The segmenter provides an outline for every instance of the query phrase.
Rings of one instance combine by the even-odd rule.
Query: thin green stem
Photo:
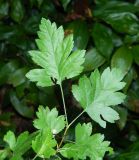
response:
[[[68,128],[81,116],[85,111],[84,110],[74,119],[73,120],[68,126],[70,126]]]
[[[68,130],[73,123],[85,112],[84,110],[74,119],[73,120],[66,128],[63,135],[62,139],[59,145],[58,146],[58,150],[59,150],[63,142]]]
[[[38,156],[37,154],[32,160],[35,160]]]
[[[66,110],[65,100],[63,91],[62,84],[60,84],[60,87],[62,98],[64,109],[65,116],[66,120],[66,125],[68,126],[67,111]]]
[[[62,140],[61,140],[59,145],[57,146],[57,150],[59,150],[63,142],[69,128],[82,114],[86,111],[83,111],[74,119],[73,120],[70,124],[68,124],[67,113],[66,108],[64,95],[62,85],[60,82],[60,87],[62,98],[64,109],[65,116],[66,120],[66,128],[63,135]]]
[[[61,141],[60,140],[60,144],[59,144],[57,149],[58,151],[61,146],[63,142],[67,132],[69,128],[68,125],[65,130]]]

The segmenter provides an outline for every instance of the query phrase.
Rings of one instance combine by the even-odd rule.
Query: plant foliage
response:
[[[29,133],[27,131],[20,134],[17,138],[17,140],[13,132],[12,131],[8,131],[6,135],[4,137],[4,141],[8,143],[9,147],[9,149],[10,149],[12,153],[11,152],[12,157],[11,155],[12,159],[11,157],[12,160],[17,159],[23,159],[22,156],[25,152],[26,152],[31,148],[31,144],[34,137],[35,137],[34,133],[33,135],[29,135]],[[7,147],[6,149],[4,150],[9,152]],[[6,154],[6,157],[8,154],[10,153]],[[5,156],[3,159],[6,158]]]
[[[51,86],[54,80],[56,84],[61,84],[62,81],[66,78],[71,78],[78,75],[82,72],[83,68],[81,65],[83,64],[84,60],[85,51],[84,50],[80,51],[80,50],[75,51],[71,54],[70,54],[73,48],[73,37],[74,36],[70,35],[65,38],[64,39],[64,34],[63,27],[61,27],[57,28],[56,24],[52,23],[48,20],[42,18],[40,26],[40,30],[38,33],[39,39],[36,40],[37,45],[39,49],[39,51],[30,51],[30,54],[34,62],[43,68],[44,69],[34,69],[29,72],[26,76],[32,81],[37,81],[37,84],[42,87],[47,86]]]
[[[125,85],[125,83],[121,81],[123,77],[122,72],[119,72],[121,71],[114,68],[115,69],[110,70],[110,68],[106,68],[103,72],[101,76],[98,70],[95,70],[88,79],[85,75],[79,80],[79,85],[73,85],[72,90],[74,96],[81,104],[81,105],[92,119],[98,123],[103,127],[105,128],[106,126],[106,121],[113,123],[120,118],[117,112],[113,109],[108,106],[114,106],[119,104],[122,103],[125,98],[125,96],[122,92],[117,92],[122,89]],[[101,117],[102,115],[103,119]]]
[[[139,160],[139,106],[139,39],[139,0],[132,1],[118,0],[111,1],[107,0],[41,0],[16,0],[8,1],[1,0],[0,3],[0,102],[0,160],[21,160],[30,159],[34,160],[43,159],[56,160],[75,159],[84,159],[131,160]],[[110,146],[114,147],[114,155],[106,154],[112,150]],[[86,139],[81,133],[80,137],[80,131],[86,135]],[[67,148],[64,146],[72,146]]]
[[[65,105],[65,101],[63,93],[62,82],[65,78],[71,78],[80,74],[83,69],[82,65],[84,60],[85,51],[78,50],[71,53],[73,46],[73,37],[74,36],[70,35],[64,38],[64,32],[62,27],[57,28],[55,23],[52,23],[48,20],[42,18],[40,27],[40,31],[38,33],[39,39],[35,40],[40,51],[31,51],[30,53],[32,58],[34,62],[44,69],[34,69],[28,72],[26,76],[32,81],[37,81],[37,84],[43,87],[52,85],[52,83],[60,85],[64,108],[65,114],[65,118],[63,115],[59,116],[56,107],[51,110],[47,107],[39,106],[38,111],[36,113],[37,117],[34,121],[34,127],[38,130],[34,139],[31,139],[28,132],[21,133],[16,141],[14,133],[10,131],[4,136],[4,140],[9,144],[9,147],[12,152],[12,159],[22,159],[22,155],[32,147],[32,148],[37,155],[32,159],[36,159],[37,157],[46,158],[57,155],[57,153],[61,153],[61,155],[69,159],[71,158],[76,159],[85,159],[88,157],[93,160],[98,160],[102,159],[107,151],[112,152],[112,148],[109,146],[110,142],[104,140],[104,135],[98,134],[91,135],[92,131],[92,127],[91,123],[81,125],[80,123],[76,126],[75,131],[75,142],[71,143],[67,143],[63,146],[63,141],[67,132],[70,127],[76,120],[80,115],[75,118],[70,124],[66,124],[65,119],[67,120],[67,114]],[[79,85],[73,85],[72,90],[74,96],[81,104],[84,110],[82,113],[87,112],[92,119],[99,123],[102,127],[106,127],[106,123],[105,120],[112,123],[120,118],[119,117],[118,113],[108,106],[118,105],[124,101],[125,95],[119,91],[125,86],[125,82],[121,82],[123,76],[119,69],[115,69],[106,68],[101,75],[98,70],[93,71],[89,79],[85,75],[79,79]],[[65,128],[64,134],[60,142],[58,144],[56,140],[56,135],[64,129]],[[103,120],[100,116],[101,115],[105,119]],[[2,155],[3,157],[4,152],[3,150]]]
[[[48,130],[50,129],[53,134],[57,134],[65,128],[65,117],[63,115],[59,116],[58,115],[58,110],[57,112],[56,108],[54,108],[50,111],[48,107],[44,108],[43,106],[39,106],[38,111],[36,114],[37,114],[38,119],[34,120],[34,127],[38,129],[43,130],[44,128],[48,128]]]
[[[87,123],[89,124],[82,124],[84,125],[79,124],[76,126],[75,131],[75,142],[71,143],[69,143],[63,146],[60,152],[64,157],[76,159],[86,159],[88,157],[92,160],[101,160],[103,158],[106,151],[112,152],[112,148],[111,147],[107,147],[109,146],[109,142],[107,141],[103,141],[104,139],[104,135],[98,134],[91,135],[92,131],[92,127],[91,123]]]
[[[51,158],[49,157],[56,154],[56,153],[55,149],[52,147],[55,147],[57,143],[56,142],[53,137],[52,133],[51,133],[50,129],[43,129],[36,137],[34,141],[32,141],[32,146],[33,150],[38,154],[36,155],[42,158]]]

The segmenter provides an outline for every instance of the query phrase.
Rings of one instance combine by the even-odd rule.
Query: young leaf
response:
[[[121,81],[123,77],[122,72],[119,70],[115,68],[111,70],[109,69],[111,68],[106,68],[103,72],[101,76],[98,70],[95,70],[88,79],[85,75],[79,80],[79,85],[73,85],[72,90],[74,97],[79,101],[81,105],[92,119],[97,122],[101,126],[105,128],[106,126],[106,121],[113,123],[120,118],[117,112],[111,108],[109,107],[112,106],[117,105],[123,102],[125,96],[122,92],[117,92],[122,89],[125,85],[125,83]],[[102,115],[103,119],[101,117]]]
[[[84,125],[79,124],[76,126],[75,131],[75,143],[68,143],[61,148],[60,152],[64,157],[68,158],[79,159],[83,159],[83,160],[87,158],[88,157],[92,160],[102,160],[104,156],[106,151],[112,152],[112,148],[110,147],[108,147],[110,143],[107,141],[102,141],[104,140],[104,136],[100,134],[95,134],[91,136],[92,131],[92,127],[91,123],[87,123],[89,124],[82,124]]]
[[[9,150],[7,149],[3,149],[5,150],[0,150],[0,160],[5,160],[6,158],[9,154]]]
[[[14,147],[14,151],[13,149],[15,155],[23,155],[31,146],[31,141],[32,141],[31,137],[30,137],[28,132],[27,131],[22,133],[18,136],[16,143],[16,146]]]
[[[8,131],[6,135],[4,137],[4,141],[8,143],[11,150],[14,150],[14,148],[16,144],[16,138],[13,132],[12,131]]]
[[[54,150],[54,146],[55,147],[57,143],[53,137],[52,132],[51,133],[50,129],[44,129],[42,130],[41,130],[38,136],[36,136],[35,140],[32,141],[32,146],[33,150],[37,153],[37,156],[44,158],[48,158],[53,155],[55,155],[56,151]]]
[[[64,37],[64,31],[62,26],[58,28],[57,27],[55,23],[51,23],[50,21],[43,18],[42,18],[40,26],[40,30],[38,33],[39,39],[36,40],[37,45],[39,49],[39,51],[30,51],[30,55],[31,55],[33,61],[41,67],[44,69],[34,69],[28,72],[26,76],[32,81],[38,83],[36,84],[43,87],[45,86],[49,86],[53,85],[53,81],[50,79],[57,80],[56,84],[61,84],[62,81],[66,78],[71,78],[78,75],[82,72],[83,68],[81,65],[82,65],[85,59],[84,58],[85,52],[84,50],[80,50],[74,51],[71,55],[71,52],[73,48],[73,37],[74,36],[70,35],[65,38]]]
[[[21,160],[23,158],[21,157],[25,152],[31,148],[31,143],[34,138],[34,136],[37,136],[34,134],[29,135],[29,133],[27,131],[22,133],[18,136],[17,141],[14,134],[14,133],[10,131],[8,131],[6,135],[4,137],[4,141],[6,141],[9,145],[9,146],[13,153],[12,159],[15,160],[15,159],[19,159],[19,156]]]
[[[39,129],[50,128],[52,133],[55,134],[56,134],[63,130],[65,126],[65,117],[63,115],[59,116],[58,115],[58,110],[57,112],[56,108],[54,108],[51,110],[50,111],[48,107],[44,108],[43,106],[39,106],[38,112],[36,113],[38,118],[39,119],[34,120],[34,124],[35,128]]]

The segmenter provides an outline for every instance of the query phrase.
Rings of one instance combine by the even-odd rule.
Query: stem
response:
[[[68,124],[65,130],[61,141],[58,147],[58,150],[60,148],[63,142],[68,130],[73,123],[85,112],[84,110],[74,119],[73,120],[69,125]]]
[[[68,128],[81,116],[85,111],[84,110],[74,119],[73,120],[68,126],[70,126]]]
[[[62,84],[60,84],[60,87],[62,98],[64,109],[64,110],[66,121],[67,127],[68,125],[68,123],[67,114],[65,102],[64,95],[63,91]]]
[[[32,160],[35,160],[38,156],[37,154]]]
[[[58,151],[61,146],[63,142],[67,132],[69,128],[69,125],[68,125],[65,130],[61,141],[60,142],[59,146],[58,147]]]

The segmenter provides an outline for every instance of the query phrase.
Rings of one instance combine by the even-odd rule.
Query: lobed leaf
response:
[[[0,150],[0,160],[5,160],[6,158],[9,154],[9,150],[7,149],[3,149],[5,150]]]
[[[18,159],[22,159],[22,155],[31,148],[31,143],[34,138],[37,135],[34,133],[30,135],[29,134],[27,131],[20,134],[17,138],[17,140],[13,132],[12,131],[8,131],[6,135],[4,137],[4,141],[8,143],[9,145],[9,147],[13,154],[12,155],[11,159],[15,160]]]
[[[14,148],[16,144],[16,138],[13,132],[12,131],[8,131],[6,135],[4,137],[4,141],[8,143],[10,148],[10,149],[14,150]]]
[[[68,143],[61,148],[60,152],[64,157],[68,158],[72,158],[76,160],[81,159],[85,159],[88,157],[92,160],[102,160],[106,151],[112,152],[112,148],[110,147],[109,146],[110,143],[108,141],[104,141],[104,136],[100,134],[97,134],[91,135],[92,131],[92,127],[91,123],[87,123],[89,124],[82,124],[84,125],[79,124],[76,126],[75,131],[75,142],[73,143]]]
[[[36,113],[38,118],[39,119],[34,120],[34,124],[35,128],[39,129],[41,130],[45,128],[48,129],[50,128],[52,133],[55,134],[56,134],[63,130],[65,126],[65,117],[63,115],[59,116],[58,115],[58,110],[57,112],[56,108],[53,108],[51,111],[48,107],[44,108],[43,106],[39,106],[38,112]]]
[[[79,84],[77,85],[73,85],[72,90],[73,94],[76,99],[81,105],[92,119],[97,122],[101,126],[105,128],[106,126],[106,121],[113,123],[120,118],[119,117],[118,113],[113,109],[109,106],[114,106],[119,104],[122,103],[125,97],[126,96],[122,93],[117,91],[122,89],[125,85],[125,83],[121,81],[123,77],[122,72],[118,69],[115,68],[111,70],[108,68],[103,71],[102,75],[101,76],[98,70],[95,70],[88,79],[85,75],[79,80]],[[102,115],[103,119],[101,117]]]
[[[82,72],[83,68],[82,63],[83,65],[85,58],[84,60],[85,51],[83,50],[78,50],[71,53],[71,52],[73,48],[73,37],[74,36],[70,35],[65,38],[64,37],[64,31],[62,26],[61,25],[58,29],[55,23],[51,23],[50,21],[43,18],[42,18],[40,26],[40,30],[38,33],[39,40],[38,38],[36,41],[39,51],[30,51],[30,55],[31,55],[33,61],[38,65],[44,69],[34,69],[30,71],[26,74],[27,78],[34,82],[37,82],[37,85],[44,87],[45,86],[49,86],[53,85],[53,81],[51,80],[56,80],[56,83],[59,84],[66,78],[70,78],[74,77],[78,75]]]
[[[51,133],[50,129],[44,129],[42,130],[41,130],[39,134],[37,135],[39,136],[36,136],[35,140],[32,141],[32,147],[35,152],[36,152],[39,157],[46,158],[50,158],[50,156],[55,155],[56,152],[55,149],[53,149],[56,145],[57,143],[53,137],[52,133]]]

